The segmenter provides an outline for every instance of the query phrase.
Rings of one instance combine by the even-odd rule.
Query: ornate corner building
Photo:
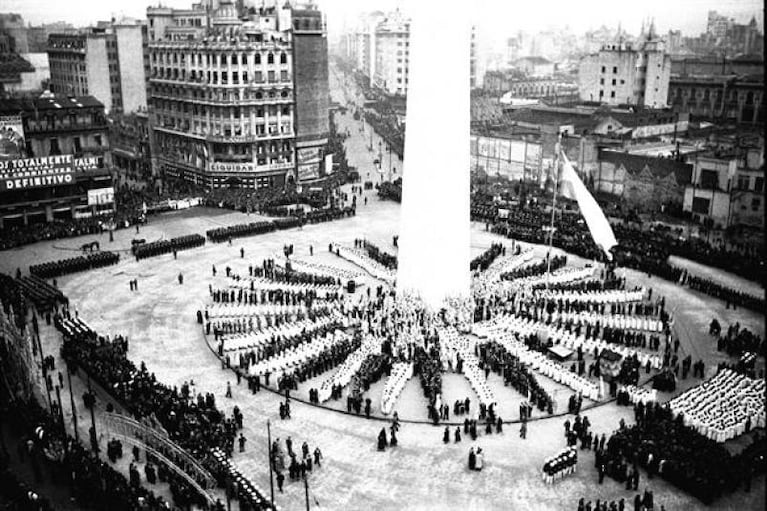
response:
[[[189,9],[148,8],[149,36],[149,79],[153,165],[160,176],[181,179],[211,188],[227,187],[246,188],[282,187],[287,183],[317,179],[321,175],[329,128],[328,105],[327,38],[321,12],[314,9],[295,9],[286,3],[281,7],[243,8],[229,0],[205,0]]]

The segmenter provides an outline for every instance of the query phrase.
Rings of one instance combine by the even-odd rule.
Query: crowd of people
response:
[[[767,305],[765,301],[764,294],[760,296],[738,290],[731,287],[725,286],[713,280],[691,275],[685,269],[680,277],[680,281],[691,288],[724,301],[728,309],[732,306],[734,310],[739,306],[758,312],[762,312],[767,309]]]
[[[764,459],[767,447],[763,434],[757,435],[750,447],[734,455],[722,445],[685,426],[683,416],[675,416],[670,409],[657,403],[644,404],[640,402],[635,405],[636,425],[630,426],[622,425],[608,440],[607,447],[598,463],[611,466],[606,469],[606,474],[623,483],[628,476],[624,466],[636,464],[646,469],[649,478],[657,475],[706,503],[712,502],[724,494],[733,492],[743,484],[749,489],[751,477],[765,468]]]
[[[402,179],[399,178],[392,182],[386,181],[378,185],[378,196],[383,200],[390,200],[401,203],[402,197]]]
[[[549,259],[548,257],[544,260],[538,263],[530,264],[505,272],[501,274],[501,279],[511,281],[528,277],[540,275],[543,275],[549,271],[553,272],[566,266],[567,260],[567,256],[554,256]]]
[[[205,245],[205,237],[198,234],[192,234],[169,239],[171,240],[163,240],[147,243],[133,244],[132,251],[137,261],[151,257],[169,253],[173,253],[175,257],[177,251],[199,247]]]
[[[369,257],[386,268],[393,270],[397,268],[397,257],[382,250],[372,243],[365,239],[354,239],[354,247],[365,251]]]
[[[119,261],[119,254],[107,251],[88,254],[87,256],[82,256],[33,265],[29,267],[30,274],[37,276],[43,279],[50,279],[73,273],[85,271],[117,264]]]
[[[302,480],[310,473],[314,470],[321,468],[324,457],[318,445],[313,451],[305,440],[302,444],[299,453],[297,447],[294,451],[292,438],[288,436],[285,441],[285,447],[283,450],[281,439],[277,438],[273,441],[270,447],[270,462],[275,475],[279,492],[283,494],[283,487],[285,479],[284,472],[287,470],[290,481],[298,481]]]
[[[542,469],[542,479],[547,484],[551,484],[571,474],[575,473],[577,465],[578,458],[576,449],[572,447],[568,447],[561,451],[554,456],[545,459]]]
[[[668,280],[677,281],[682,277],[684,270],[673,266],[668,261],[669,255],[674,255],[732,272],[749,279],[763,280],[765,268],[762,262],[763,255],[754,251],[733,250],[725,244],[715,245],[698,238],[681,238],[662,231],[639,228],[625,222],[612,225],[619,244],[614,250],[615,262],[619,265],[662,277]],[[472,202],[471,213],[473,219],[486,222],[493,232],[522,241],[540,244],[548,243],[548,234],[539,227],[550,223],[549,213],[543,209],[544,204],[532,199],[521,205],[508,209],[508,218],[499,218],[498,207],[486,198]],[[602,255],[594,243],[579,215],[563,211],[555,220],[557,230],[553,240],[554,246],[588,259],[602,260]],[[734,301],[740,299],[747,301],[748,297],[733,296]],[[724,290],[721,295],[724,300],[729,294]]]
[[[501,345],[495,342],[490,342],[480,346],[479,351],[479,357],[483,366],[503,376],[504,385],[512,387],[525,397],[541,411],[553,409],[553,398],[546,392],[526,365],[521,362],[518,358],[510,353]]]
[[[767,354],[767,348],[763,339],[746,328],[741,328],[740,324],[736,323],[729,326],[725,335],[721,335],[721,328],[714,319],[709,333],[717,336],[717,350],[726,352],[729,356],[740,356],[746,353],[752,353],[760,355],[763,357]]]
[[[577,507],[577,511],[621,511],[628,510],[631,500],[628,505],[625,498],[607,501],[607,500],[596,499],[593,504],[591,500],[586,501],[584,498],[580,498]],[[655,504],[653,492],[646,488],[643,494],[636,493],[633,500],[633,511],[653,511],[655,508]],[[659,511],[665,511],[665,505],[660,505]]]
[[[235,412],[231,417],[227,417],[217,408],[214,395],[210,393],[193,395],[188,385],[172,388],[160,383],[154,374],[148,371],[142,361],[138,368],[127,357],[128,342],[123,338],[110,339],[99,335],[85,327],[64,308],[55,318],[56,324],[65,336],[61,354],[75,375],[82,369],[105,389],[109,389],[110,396],[119,403],[135,417],[167,432],[168,438],[205,466],[212,467],[211,450],[218,448],[230,456],[233,452],[238,431],[242,429],[242,417]],[[179,482],[181,502],[185,498],[199,498],[191,488]]]
[[[483,272],[495,261],[497,257],[506,255],[506,249],[501,243],[492,243],[490,247],[470,262],[470,270],[473,272],[478,271]]]

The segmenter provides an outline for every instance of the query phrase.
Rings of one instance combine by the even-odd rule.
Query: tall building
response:
[[[707,34],[716,38],[724,38],[727,34],[729,27],[735,21],[712,10],[708,12],[707,27]]]
[[[148,8],[150,72],[149,79],[153,144],[152,151],[154,170],[164,177],[181,179],[210,187],[239,187],[248,188],[281,187],[297,179],[310,180],[320,173],[328,127],[327,39],[321,13],[313,9],[293,9],[287,2],[280,7],[253,8],[240,12],[232,0],[209,0],[181,10],[162,7]]]
[[[666,106],[671,66],[670,56],[666,53],[663,41],[656,37],[652,24],[647,34],[643,34],[637,43],[630,43],[620,39],[613,43],[604,45],[598,53],[585,56],[580,62],[578,75],[580,96],[581,100],[604,103],[614,105],[624,104],[655,108],[662,108]]]
[[[147,107],[144,52],[147,30],[146,24],[133,20],[126,20],[121,22],[101,23],[97,26],[75,32],[50,34],[48,41],[48,53],[51,77],[52,92],[73,95],[92,95],[102,102],[108,113],[112,111],[129,113]]]
[[[376,55],[375,51],[376,39],[376,27],[386,16],[380,11],[374,11],[361,15],[354,30],[347,35],[347,58],[355,69],[370,80],[375,75]]]
[[[394,96],[405,96],[407,92],[408,80],[408,65],[410,20],[405,17],[397,10],[386,17],[377,27],[375,33],[375,71],[373,77],[373,85],[380,89],[386,94]]]
[[[9,47],[7,51],[15,53],[29,53],[27,28],[21,15],[14,13],[5,13],[0,15],[0,34],[5,35],[8,39]]]
[[[51,33],[62,33],[70,31],[75,31],[75,27],[68,23],[62,22],[53,22],[55,23],[44,24],[37,26],[29,26],[27,30],[27,34],[29,49],[30,53],[46,53],[48,46],[48,38]]]
[[[324,20],[320,11],[313,7],[301,9],[294,8],[290,12],[292,19],[293,53],[293,70],[295,98],[295,126],[296,167],[299,183],[319,179],[325,155],[324,149],[328,142],[329,130],[329,83],[327,34]]]

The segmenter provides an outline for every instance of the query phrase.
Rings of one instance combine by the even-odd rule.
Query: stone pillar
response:
[[[399,291],[413,292],[421,296],[427,306],[438,309],[446,296],[470,296],[470,244],[469,199],[470,190],[469,97],[470,75],[469,68],[470,36],[469,22],[465,13],[435,0],[424,0],[417,3],[411,25],[409,85],[407,99],[407,131],[405,143],[397,286]]]

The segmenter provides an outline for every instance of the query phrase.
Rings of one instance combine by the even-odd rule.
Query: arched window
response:
[[[283,64],[287,64],[287,54],[284,52],[283,51],[280,55],[280,63]]]
[[[270,64],[274,64],[274,57],[273,53],[269,52],[267,58],[267,63]]]

